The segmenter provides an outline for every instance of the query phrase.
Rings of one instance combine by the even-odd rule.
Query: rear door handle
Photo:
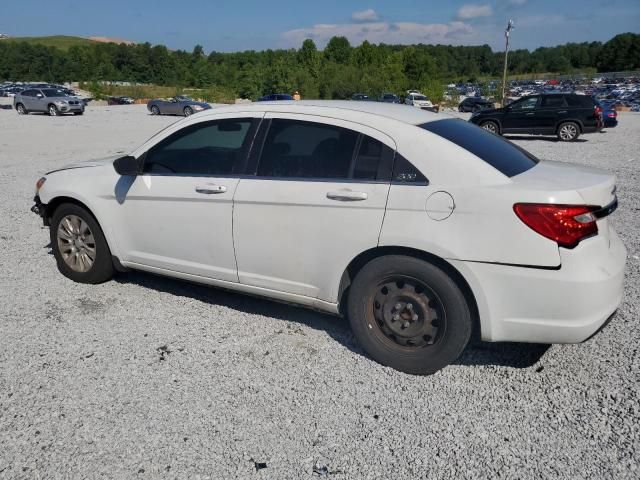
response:
[[[558,111],[559,114],[563,114],[568,112],[565,110],[563,111]]]
[[[532,112],[531,113],[527,113],[524,115],[528,116],[531,116],[536,115]]]
[[[196,192],[202,194],[218,194],[225,193],[227,190],[226,186],[218,185],[208,185],[204,186],[196,186],[195,189]]]
[[[368,194],[365,192],[357,192],[346,190],[342,190],[344,191],[340,191],[328,192],[326,195],[328,199],[340,201],[360,201],[368,199]]]

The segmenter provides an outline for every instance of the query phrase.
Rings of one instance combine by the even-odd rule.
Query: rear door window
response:
[[[489,132],[473,124],[457,119],[445,119],[426,123],[418,126],[446,139],[470,152],[495,168],[508,177],[514,176],[533,168],[539,161],[536,157],[512,143],[499,136]]]
[[[348,179],[359,134],[354,131],[336,126],[319,123],[295,120],[273,119],[265,140],[257,171],[257,176],[264,177],[314,179]]]

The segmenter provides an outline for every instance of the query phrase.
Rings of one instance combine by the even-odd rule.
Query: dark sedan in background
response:
[[[384,93],[380,96],[379,101],[382,102],[387,103],[400,104],[401,102],[400,98],[396,95],[392,93]]]
[[[189,116],[203,110],[210,109],[211,107],[208,103],[196,101],[187,96],[179,95],[168,100],[160,99],[155,99],[148,102],[147,107],[151,114],[156,115],[178,115]]]
[[[460,103],[458,108],[460,112],[475,112],[487,109],[494,109],[495,107],[494,103],[493,103],[488,100],[478,97],[467,97]]]
[[[294,99],[291,95],[287,94],[268,94],[270,95],[266,95],[259,98],[258,101],[281,101],[294,100]]]

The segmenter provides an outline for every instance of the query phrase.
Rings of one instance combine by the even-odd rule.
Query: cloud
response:
[[[357,23],[374,22],[378,21],[379,17],[376,11],[372,9],[367,9],[365,10],[353,12],[351,17],[352,21]]]
[[[484,5],[466,4],[461,7],[458,11],[456,17],[459,20],[468,20],[477,18],[482,17],[487,17],[492,15],[492,7],[489,5]]]
[[[402,44],[414,44],[418,43],[431,44],[467,44],[475,30],[469,25],[459,20],[444,24],[428,24],[405,22],[373,22],[362,25],[353,23],[345,24],[318,24],[308,28],[302,28],[284,32],[281,36],[282,43],[288,47],[298,47],[305,39],[311,38],[323,47],[332,36],[346,36],[352,44],[357,45],[367,40],[373,43]]]

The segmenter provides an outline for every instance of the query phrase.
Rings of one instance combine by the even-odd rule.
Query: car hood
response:
[[[84,168],[99,167],[111,164],[117,159],[125,155],[124,152],[120,154],[116,155],[98,159],[91,160],[72,163],[48,172],[46,175],[48,175],[55,172],[73,169]]]

